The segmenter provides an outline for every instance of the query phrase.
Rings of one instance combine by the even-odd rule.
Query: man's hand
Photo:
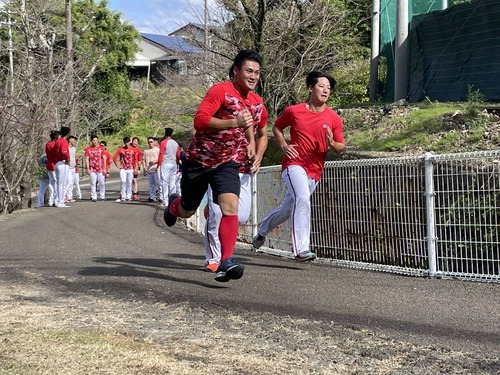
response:
[[[262,156],[256,155],[253,162],[251,169],[251,172],[255,173],[259,171],[261,164],[262,160]]]
[[[299,154],[297,150],[295,150],[296,144],[288,144],[283,146],[282,145],[282,150],[284,151],[286,156],[290,159],[298,158]]]
[[[243,110],[238,113],[236,117],[237,127],[245,129],[253,125],[253,118],[250,111],[246,108],[243,109]]]
[[[254,159],[256,154],[256,149],[254,141],[246,146],[248,159],[251,160],[253,160]]]

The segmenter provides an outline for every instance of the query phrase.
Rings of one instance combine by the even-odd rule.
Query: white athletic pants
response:
[[[149,198],[154,200],[156,197],[156,193],[159,189],[160,184],[159,175],[156,171],[155,173],[147,173],[147,175],[149,186]]]
[[[68,170],[67,182],[65,194],[66,198],[69,199],[73,198],[74,178],[75,178],[76,168],[71,168],[71,166]]]
[[[62,161],[56,162],[55,168],[57,184],[57,192],[56,205],[64,204],[65,193],[66,189],[68,172],[69,172],[69,165]]]
[[[57,199],[57,181],[55,171],[48,171],[49,181],[49,198],[48,203],[50,208],[56,201]]]
[[[78,172],[75,172],[74,177],[74,186],[76,190],[76,192],[78,199],[81,199],[82,197],[80,185],[80,176]]]
[[[37,207],[43,207],[45,203],[45,193],[47,189],[50,185],[49,180],[45,179],[39,179],[38,181],[39,185],[38,196],[38,203]],[[49,193],[50,195],[50,191],[49,189]]]
[[[99,194],[101,199],[105,199],[105,180],[104,176],[102,172],[98,173],[94,172],[90,172],[90,195],[92,200],[96,200],[97,198],[97,187],[96,185],[98,182],[99,186]]]
[[[177,164],[169,164],[165,163],[160,166],[160,182],[162,189],[161,188],[162,197],[161,197],[163,204],[168,205],[168,199],[169,195],[176,192],[176,182]]]
[[[286,192],[283,200],[280,206],[270,212],[263,220],[259,226],[258,233],[262,236],[266,236],[269,232],[288,219],[291,219],[292,242],[294,255],[309,251],[310,239],[310,220],[311,216],[310,197],[315,189],[317,184],[315,180],[308,176],[302,167],[293,165],[282,171],[282,178],[286,186]]]
[[[219,228],[222,215],[220,207],[213,202],[212,189],[211,191],[210,185],[207,191],[208,204],[209,208],[207,220],[205,226],[205,243],[206,261],[213,263],[220,263],[221,257],[221,249],[219,237]],[[250,215],[251,207],[251,174],[246,174],[240,173],[240,193],[238,205],[238,220],[240,225],[246,223]]]
[[[120,169],[121,194],[121,200],[125,199],[130,200],[132,197],[132,188],[133,174],[134,170],[132,169]]]

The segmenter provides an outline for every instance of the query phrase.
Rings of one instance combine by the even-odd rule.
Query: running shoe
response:
[[[139,201],[139,199],[138,194],[133,194],[132,199],[135,201]]]
[[[175,199],[180,197],[180,195],[176,193],[174,193],[169,196],[168,201],[168,206],[165,208],[164,213],[164,220],[167,226],[171,227],[171,226],[175,225],[176,221],[177,221],[177,217],[171,214],[170,211],[170,206],[171,204]]]
[[[252,244],[255,249],[258,249],[264,244],[266,237],[259,234],[253,238]]]
[[[298,254],[299,255],[295,256],[295,260],[298,262],[303,262],[312,261],[316,259],[317,257],[315,253],[309,251]]]
[[[219,282],[227,282],[232,279],[239,279],[243,276],[244,270],[244,265],[237,262],[232,258],[228,258],[219,265],[216,276],[215,275],[215,280]]]
[[[213,263],[205,262],[204,269],[204,271],[214,273],[216,273],[219,266],[219,264],[217,263]]]

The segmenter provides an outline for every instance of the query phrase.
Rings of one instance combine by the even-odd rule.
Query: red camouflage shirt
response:
[[[254,121],[254,127],[264,127],[267,122],[267,111],[260,96],[250,91],[247,97],[243,98],[231,82],[224,82],[215,85],[209,89],[198,109],[194,121],[196,133],[186,151],[185,156],[187,160],[200,163],[204,166],[213,168],[230,161],[242,162],[242,151],[246,152],[247,141],[244,129],[240,128],[232,128],[219,131],[207,130],[208,123],[212,117],[223,119],[234,119],[243,108],[249,108]]]

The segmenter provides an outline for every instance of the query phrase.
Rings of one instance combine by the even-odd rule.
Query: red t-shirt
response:
[[[48,141],[45,147],[45,151],[47,158],[46,169],[49,171],[55,171],[55,154],[54,156],[55,141]]]
[[[328,150],[327,137],[325,128],[330,127],[333,133],[333,137],[334,141],[344,143],[342,118],[327,106],[323,112],[312,112],[308,110],[305,103],[287,107],[275,122],[274,126],[280,129],[284,129],[290,126],[290,140],[289,144],[297,144],[295,148],[298,152],[299,156],[294,159],[289,159],[286,155],[282,162],[282,170],[292,165],[298,165],[304,168],[308,176],[319,182],[324,168],[324,164]]]
[[[69,146],[67,141],[64,137],[60,137],[55,143],[54,150],[53,149],[54,161],[56,163],[62,161],[70,162]]]
[[[100,146],[88,146],[84,151],[84,156],[89,158],[89,164],[87,167],[89,172],[99,173],[103,172],[104,166],[103,161],[103,157],[105,150]]]
[[[107,169],[108,174],[112,165],[112,161],[111,157],[109,153],[106,149],[102,148],[104,149],[104,154],[106,157]]]
[[[122,169],[128,170],[131,169],[135,170],[136,168],[136,153],[132,147],[120,147],[116,152],[114,155],[113,159],[116,164],[117,161],[119,157],[120,159]]]
[[[136,160],[137,162],[141,162],[142,160],[142,150],[138,147],[130,146],[134,151],[136,154]]]
[[[185,152],[186,159],[192,161],[197,162],[207,167],[216,167],[219,165],[232,160],[237,162],[241,151],[248,145],[243,128],[233,128],[219,131],[207,130],[208,124],[212,117],[223,119],[234,119],[242,109],[247,108],[251,111],[254,121],[254,126],[265,126],[267,119],[267,112],[261,97],[253,92],[249,92],[246,98],[242,98],[239,92],[237,91],[232,82],[224,82],[212,86],[208,91],[205,97],[198,108],[194,121],[194,126],[196,130],[195,136]]]

